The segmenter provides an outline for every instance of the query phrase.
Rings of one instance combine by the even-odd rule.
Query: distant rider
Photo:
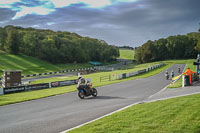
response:
[[[181,73],[181,70],[179,66],[178,69],[178,73]]]
[[[166,79],[170,78],[169,77],[168,71],[165,72]]]
[[[171,74],[172,79],[174,76],[174,71],[172,69]]]

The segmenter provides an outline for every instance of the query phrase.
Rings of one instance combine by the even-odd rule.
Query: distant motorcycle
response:
[[[81,89],[78,90],[78,94],[79,98],[84,99],[86,97],[92,96],[95,97],[97,96],[97,90],[94,88],[92,88],[92,84],[89,80],[86,84],[87,85],[82,86]]]
[[[178,73],[181,73],[181,69],[179,67],[178,69]]]
[[[168,80],[169,79],[169,75],[167,71],[165,74],[166,79]]]

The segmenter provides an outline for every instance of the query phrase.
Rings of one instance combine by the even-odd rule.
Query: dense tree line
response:
[[[82,37],[76,33],[64,32],[60,31],[56,32],[49,30],[42,30],[30,28],[26,28],[10,26],[7,26],[3,28],[0,27],[0,49],[9,53],[16,54],[23,54],[39,58],[40,59],[46,60],[53,63],[71,63],[78,62],[99,61],[101,62],[115,60],[119,55],[119,50],[117,47],[109,45],[104,41],[87,37]]]
[[[186,35],[181,35],[171,36],[165,39],[163,38],[158,40],[152,41],[150,40],[143,44],[143,45],[136,49],[135,56],[136,61],[139,63],[144,63],[148,62],[164,60],[169,59],[179,59],[192,58],[196,58],[197,55],[200,50],[200,33],[196,33],[198,32],[194,33],[190,33]]]
[[[117,48],[124,49],[129,49],[134,50],[134,48],[133,47],[124,45],[125,46],[120,46]]]

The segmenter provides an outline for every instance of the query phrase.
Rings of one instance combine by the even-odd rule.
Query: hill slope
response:
[[[120,58],[124,59],[128,59],[133,60],[134,58],[134,56],[135,50],[123,49],[121,49],[119,50],[120,54]]]
[[[22,55],[14,55],[5,53],[1,51],[0,52],[0,70],[7,69],[5,70],[12,69],[18,69],[23,70],[22,74],[24,75],[29,74],[41,73],[53,71],[57,71],[62,70],[78,68],[89,67],[92,65],[86,63],[82,64],[59,64],[55,65],[38,59],[33,57]],[[0,74],[2,74],[2,71],[0,71]]]

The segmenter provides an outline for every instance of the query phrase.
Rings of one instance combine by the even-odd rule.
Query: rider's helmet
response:
[[[78,73],[78,79],[81,79],[82,77],[80,73]]]

